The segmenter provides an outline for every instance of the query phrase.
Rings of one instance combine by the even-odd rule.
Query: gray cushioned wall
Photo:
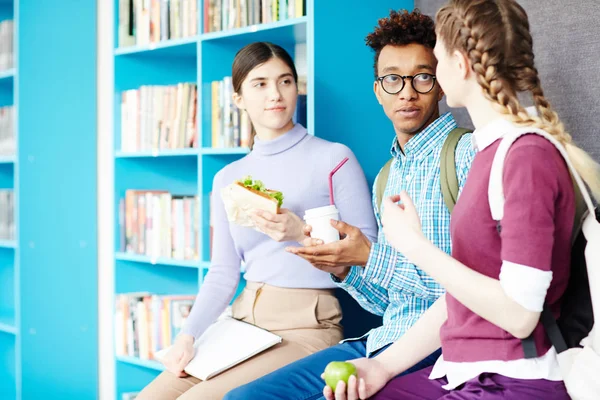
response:
[[[547,97],[556,109],[577,143],[593,155],[600,162],[600,0],[523,0],[519,2],[527,11],[534,40],[534,49],[537,67],[541,75],[541,81]],[[447,1],[441,0],[416,0],[414,5],[424,13],[432,16]],[[464,109],[451,109],[462,126],[473,127]],[[443,110],[449,110],[444,104]]]

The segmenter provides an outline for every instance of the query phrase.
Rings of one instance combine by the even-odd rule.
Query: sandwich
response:
[[[246,177],[235,182],[236,185],[241,188],[240,196],[261,207],[255,207],[274,213],[279,213],[279,210],[283,203],[283,196],[282,192],[265,188],[263,182],[259,180],[253,180],[251,176],[246,176]],[[254,197],[258,195],[258,199]]]
[[[248,213],[251,209],[260,209],[274,214],[278,214],[284,198],[282,192],[266,188],[262,181],[258,180],[253,180],[251,176],[247,176],[228,185],[221,190],[221,195],[229,221],[242,226],[250,227],[254,227],[254,224]]]

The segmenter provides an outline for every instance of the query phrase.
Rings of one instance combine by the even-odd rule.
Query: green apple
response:
[[[335,361],[329,363],[326,367],[324,373],[324,378],[327,385],[335,391],[337,384],[340,380],[345,382],[347,385],[348,380],[351,375],[357,376],[356,367],[352,363],[346,362],[339,362]]]

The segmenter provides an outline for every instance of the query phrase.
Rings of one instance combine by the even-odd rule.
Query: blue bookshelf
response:
[[[4,317],[0,316],[0,332],[15,335],[17,334],[17,329],[15,324],[14,317],[10,315],[8,315]]]
[[[308,130],[312,134],[348,145],[354,151],[366,172],[368,180],[372,183],[379,169],[389,157],[389,149],[394,133],[391,124],[382,111],[373,94],[373,55],[363,39],[376,25],[379,18],[387,16],[390,9],[413,8],[413,0],[382,0],[366,3],[362,0],[306,0],[306,16],[281,21],[215,32],[204,33],[202,26],[204,0],[197,0],[199,28],[194,36],[139,46],[118,46],[119,0],[113,0],[115,5],[114,29],[115,35],[114,59],[115,75],[114,100],[114,164],[115,246],[114,265],[116,294],[143,291],[160,294],[196,294],[210,265],[209,232],[209,197],[214,175],[226,165],[248,154],[248,148],[211,148],[211,114],[210,83],[230,75],[232,62],[237,51],[246,44],[256,41],[269,41],[281,45],[293,56],[298,44],[305,44],[307,91],[306,108]],[[177,260],[124,253],[119,228],[119,203],[129,189],[167,191],[174,194],[199,196],[200,205],[198,246],[199,260]],[[174,85],[181,83],[197,83],[197,147],[188,149],[130,152],[123,152],[121,147],[122,97],[125,91],[149,85]],[[117,400],[123,393],[140,390],[164,369],[158,362],[127,356],[117,356],[115,363]],[[338,79],[344,84],[335,84]]]
[[[5,70],[4,70],[0,72],[0,82],[2,83],[12,81],[14,78],[16,70],[13,68]]]
[[[17,246],[17,242],[14,240],[0,240],[0,248],[11,249],[15,249]]]
[[[306,43],[308,18],[305,16],[281,21],[250,26],[223,31],[206,33],[200,35],[200,41],[207,42],[217,40],[244,45],[250,42],[259,41],[273,41],[275,36],[279,42],[288,43]]]
[[[14,155],[4,155],[0,156],[0,165],[14,164],[16,159]]]
[[[17,29],[15,50],[18,54],[14,76],[14,101],[18,108],[18,148],[13,164],[15,189],[17,193],[18,230],[14,249],[0,249],[0,260],[14,252],[14,300],[11,304],[17,333],[8,336],[0,333],[0,394],[1,399],[39,399],[98,398],[98,312],[97,193],[97,8],[95,2],[75,2],[59,4],[34,0],[14,0],[14,16]],[[5,264],[0,261],[0,282],[4,283]],[[4,293],[4,286],[0,290],[0,304],[5,304]],[[3,391],[5,382],[11,382],[12,391]],[[6,369],[7,354],[11,354],[13,361]],[[15,346],[9,353],[5,352],[7,342]]]
[[[154,43],[150,45],[138,46],[133,46],[115,49],[115,56],[134,55],[138,56],[159,57],[195,57],[196,53],[196,46],[198,39],[196,36],[178,39],[173,39],[162,42]]]
[[[13,190],[14,200],[15,237],[9,238],[5,237],[0,240],[0,399],[17,399],[20,395],[20,389],[21,373],[19,369],[20,361],[19,345],[21,340],[19,325],[20,318],[19,295],[19,264],[17,231],[18,233],[18,172],[16,168],[18,158],[16,154],[2,154],[0,158],[0,190]],[[16,51],[18,31],[17,27],[18,1],[0,1],[0,22],[12,20],[14,25],[13,40],[13,65],[9,68],[2,67],[0,71],[0,106],[16,106],[18,102],[17,88],[15,84],[18,80],[18,74],[16,66],[17,55]],[[17,106],[14,111],[14,124],[15,137],[17,137],[18,125]]]
[[[222,155],[245,155],[249,153],[249,149],[244,147],[236,148],[214,148],[206,147],[201,149],[201,154],[205,156],[209,156],[211,155],[215,156]]]
[[[115,260],[124,261],[137,262],[137,263],[167,266],[172,266],[192,268],[203,268],[204,266],[201,262],[194,260],[181,260],[169,258],[160,257],[154,258],[147,256],[141,255],[122,252],[118,252],[115,256]]]
[[[136,366],[151,370],[160,371],[164,371],[165,369],[163,365],[159,362],[150,360],[143,360],[139,358],[135,357],[121,356],[117,356],[117,361],[124,364],[132,366]]]
[[[192,148],[190,149],[178,149],[168,150],[146,151],[131,152],[115,151],[115,158],[119,159],[134,158],[166,157],[198,157],[198,149]]]

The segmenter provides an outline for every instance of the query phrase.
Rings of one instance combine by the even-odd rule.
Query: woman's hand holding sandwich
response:
[[[304,233],[305,222],[289,209],[281,208],[279,214],[275,214],[262,210],[257,209],[250,212],[251,217],[256,227],[262,232],[270,237],[274,240],[279,242],[292,241],[305,245],[305,241],[311,238]]]

